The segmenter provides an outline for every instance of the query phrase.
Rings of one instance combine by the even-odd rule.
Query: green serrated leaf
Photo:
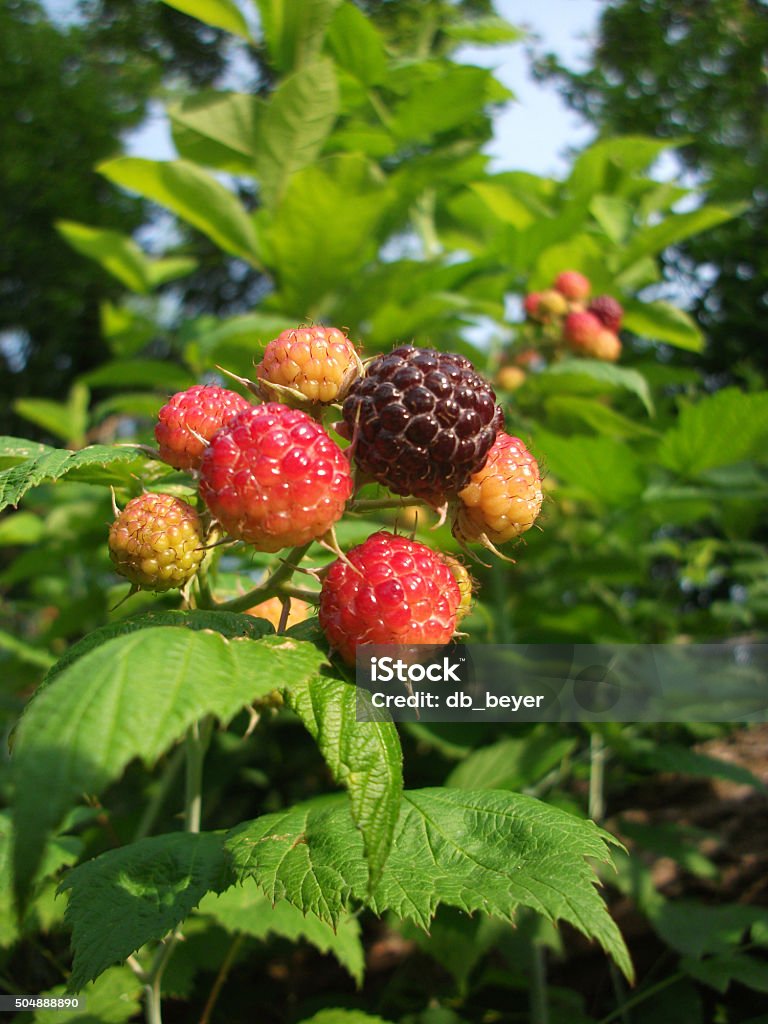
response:
[[[128,967],[111,968],[100,976],[96,982],[86,986],[83,993],[85,1008],[66,1012],[67,1024],[124,1024],[138,1015],[141,1009],[142,986],[138,979]],[[43,1009],[35,1012],[32,1018],[33,1024],[62,1024],[62,1009]],[[64,984],[39,994],[44,997],[65,997],[71,994]]]
[[[271,935],[276,935],[294,942],[304,939],[324,953],[331,953],[360,986],[364,969],[364,955],[360,935],[360,928],[357,918],[351,915],[341,918],[335,930],[328,924],[313,916],[307,916],[287,901],[281,901],[273,905],[252,879],[245,879],[242,885],[230,887],[219,895],[210,892],[200,903],[197,913],[209,916],[231,933],[242,934],[264,941]]]
[[[0,439],[0,471],[40,457],[48,453],[56,451],[53,447],[25,439],[3,435]]]
[[[539,429],[536,436],[535,453],[560,484],[566,484],[578,495],[596,500],[607,505],[623,506],[638,500],[643,491],[643,467],[637,456],[629,449],[606,437],[575,436],[564,438]]]
[[[560,425],[563,421],[571,426],[575,420],[577,424],[583,424],[591,428],[598,434],[616,438],[653,438],[659,436],[657,432],[645,424],[625,416],[608,406],[597,400],[575,396],[558,395],[548,398],[545,403],[546,413],[546,422],[550,425],[557,422],[560,432],[565,432]]]
[[[207,24],[234,34],[247,40],[251,38],[247,24],[240,10],[234,0],[162,0],[168,5]]]
[[[316,676],[326,656],[315,647],[287,637],[267,636],[257,641],[243,637],[227,638],[216,632],[153,626],[106,642],[65,669],[29,704],[17,728],[12,764],[16,784],[14,801],[16,890],[23,905],[44,841],[83,792],[98,793],[120,776],[129,762],[137,757],[150,766],[202,716],[211,715],[226,723],[244,706],[274,690],[277,680],[288,685]],[[42,791],[47,795],[43,804],[37,798]]]
[[[243,638],[255,640],[274,632],[268,623],[248,615],[219,611],[197,610],[184,611],[171,609],[145,612],[98,628],[70,647],[67,651],[51,668],[41,685],[46,686],[58,675],[81,657],[112,639],[144,629],[158,627],[176,627],[195,631],[210,630],[230,639]]]
[[[195,164],[188,161],[159,161],[130,157],[120,157],[102,164],[96,169],[115,184],[148,198],[169,209],[205,234],[219,247],[255,266],[259,265],[258,245],[251,220],[246,211],[235,195]]]
[[[181,832],[147,838],[101,855],[80,865],[69,872],[59,887],[60,892],[70,892],[65,921],[71,926],[74,960],[70,983],[71,990],[77,992],[115,963],[123,961],[149,941],[161,939],[184,919],[209,891],[221,892],[232,884],[220,834]]]
[[[365,855],[368,861],[372,884],[378,878],[389,854],[399,813],[403,785],[402,770],[402,752],[396,728],[392,722],[361,722],[357,720],[357,687],[333,678],[318,677],[287,689],[287,701],[316,741],[336,781],[345,786],[349,793],[352,816],[362,834]]]
[[[596,877],[584,858],[608,861],[611,837],[591,823],[522,795],[496,791],[427,790],[405,791],[391,854],[378,881],[370,893],[361,837],[355,827],[347,801],[331,797],[312,801],[240,826],[229,833],[226,843],[239,878],[254,877],[271,899],[283,898],[331,923],[354,901],[366,903],[378,914],[388,909],[427,928],[438,904],[446,903],[469,913],[479,910],[509,920],[520,906],[531,908],[553,920],[565,919],[589,937],[597,939],[630,979],[634,971],[620,933],[595,889]]]
[[[94,445],[76,452],[69,450],[47,449],[44,454],[28,459],[23,463],[0,472],[0,510],[10,505],[16,505],[28,490],[43,482],[56,480],[71,473],[77,472],[81,480],[90,469],[106,469],[110,467],[135,461],[137,457],[134,449],[122,449],[100,445]],[[105,482],[112,482],[108,476]]]
[[[682,474],[694,477],[712,468],[730,465],[765,453],[768,447],[768,396],[765,392],[746,394],[735,388],[727,388],[709,397],[702,398],[694,405],[685,405],[681,410],[677,424],[664,435],[658,453],[660,463],[670,469]]]

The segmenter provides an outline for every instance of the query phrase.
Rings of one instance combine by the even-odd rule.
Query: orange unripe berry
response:
[[[336,328],[319,326],[286,330],[267,345],[262,360],[257,367],[257,376],[268,399],[278,399],[280,395],[270,392],[270,384],[295,390],[312,402],[329,403],[342,399],[352,382],[358,374],[360,363],[354,346],[344,333]]]
[[[521,439],[500,432],[483,468],[472,476],[469,483],[459,494],[460,501],[454,526],[456,536],[466,541],[481,541],[485,539],[494,544],[503,544],[531,528],[540,512],[543,498],[538,464]]]

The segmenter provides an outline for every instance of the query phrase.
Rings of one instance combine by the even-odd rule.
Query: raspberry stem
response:
[[[216,603],[212,606],[217,610],[235,612],[244,611],[256,604],[275,596],[281,596],[281,587],[290,580],[310,546],[312,542],[294,548],[283,562],[270,576],[266,581],[250,591],[236,598],[223,602]]]

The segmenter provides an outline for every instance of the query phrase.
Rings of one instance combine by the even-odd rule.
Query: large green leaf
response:
[[[693,351],[701,351],[704,342],[703,335],[693,319],[684,311],[668,302],[660,300],[652,303],[627,303],[622,327],[639,335],[655,341],[662,341],[677,347]]]
[[[127,966],[108,970],[93,984],[87,986],[82,994],[84,1007],[74,1011],[66,1011],[66,1021],[70,1024],[119,1024],[136,1019],[141,1010],[142,985],[135,975]],[[62,1009],[43,1009],[35,1012],[31,1019],[36,1024],[62,1024]],[[43,997],[66,997],[71,994],[66,986],[62,984],[39,994]]]
[[[612,838],[591,823],[522,795],[496,791],[427,790],[405,791],[392,851],[379,880],[370,893],[361,837],[356,829],[346,800],[322,798],[232,829],[226,841],[238,876],[255,878],[271,899],[283,898],[331,923],[353,902],[368,903],[377,914],[390,910],[427,928],[438,904],[447,903],[469,913],[479,910],[509,920],[520,906],[529,907],[553,920],[565,919],[586,935],[597,940],[630,978],[633,970],[623,940],[595,888],[596,878],[585,858],[609,861],[608,845]]]
[[[644,256],[656,256],[670,246],[691,236],[706,231],[739,215],[746,208],[744,204],[731,204],[722,206],[706,205],[687,213],[669,215],[659,223],[635,233],[630,243],[622,254],[622,265],[627,266]]]
[[[49,446],[22,438],[7,436],[0,436],[0,469],[6,469],[37,458],[57,450]]]
[[[233,173],[253,175],[258,121],[265,102],[250,94],[216,92],[196,94],[168,107],[174,141],[181,156],[191,161]]]
[[[403,785],[402,772],[402,752],[396,728],[392,722],[362,722],[357,719],[358,688],[339,680],[319,677],[288,688],[287,699],[317,743],[336,781],[344,785],[349,793],[352,816],[362,834],[365,854],[369,864],[372,884],[378,878],[389,854],[399,813]]]
[[[158,203],[200,230],[225,251],[242,258],[253,265],[258,265],[259,259],[256,237],[248,214],[236,197],[214,178],[193,163],[181,160],[164,162],[132,157],[122,157],[100,164],[98,170],[112,182]]]
[[[566,484],[574,495],[610,506],[626,506],[637,501],[643,492],[644,482],[640,462],[631,450],[606,437],[589,437],[585,436],[561,437],[541,430],[537,432],[534,449],[547,472],[551,472],[560,484]]]
[[[324,953],[330,953],[344,966],[359,985],[363,982],[364,954],[360,936],[360,926],[355,915],[342,916],[335,929],[315,916],[305,915],[288,901],[280,901],[273,905],[253,879],[245,879],[241,885],[232,886],[219,895],[210,892],[200,903],[197,913],[209,916],[231,933],[242,934],[262,941],[274,934],[295,943],[303,938]]]
[[[683,140],[660,140],[642,136],[620,136],[596,142],[580,154],[574,163],[566,185],[568,191],[575,195],[592,196],[604,192],[612,195],[616,172],[627,174],[644,170],[666,149],[682,144]]]
[[[490,15],[462,20],[458,20],[446,25],[442,30],[451,38],[466,43],[478,45],[497,45],[521,40],[525,35],[524,31],[512,25],[501,17]]]
[[[96,228],[72,221],[60,220],[55,225],[57,230],[68,243],[78,252],[96,261],[130,290],[139,293],[146,293],[151,289],[146,273],[146,265],[149,261],[130,237],[115,231]]]
[[[314,162],[333,126],[338,112],[339,98],[333,63],[328,60],[319,60],[309,64],[304,64],[293,74],[283,80],[273,94],[260,119],[254,156],[256,169],[265,203],[274,204],[284,192],[291,175]]]
[[[153,627],[109,640],[68,667],[30,703],[18,726],[12,763],[15,780],[14,819],[16,827],[15,864],[17,893],[24,898],[37,864],[42,843],[83,792],[98,793],[120,776],[129,762],[138,757],[150,766],[203,715],[213,715],[226,724],[241,708],[273,690],[277,679],[286,686],[315,676],[326,657],[315,646],[285,637],[267,636],[257,641],[244,637],[229,638],[212,631],[198,632],[170,627]]]
[[[234,0],[163,0],[170,6],[207,24],[250,40],[250,32],[241,12]]]
[[[112,965],[123,961],[149,941],[161,939],[184,919],[209,891],[220,892],[232,884],[221,834],[180,832],[147,838],[104,854],[73,869],[66,876],[58,890],[70,892],[66,919],[72,930],[74,960],[70,983],[72,991],[80,991],[86,983],[96,978]]]
[[[488,93],[490,73],[483,68],[447,64],[440,67],[440,73],[424,80],[417,89],[412,89],[395,108],[389,126],[398,139],[404,142],[424,141],[439,133],[449,131],[463,125],[469,120],[482,112],[489,99]]]
[[[735,388],[728,388],[681,409],[677,424],[664,435],[659,450],[659,460],[661,464],[683,475],[694,477],[707,470],[736,463],[753,457],[764,456],[768,448],[768,392],[745,394]]]
[[[47,449],[43,453],[0,472],[0,510],[10,505],[16,505],[27,491],[38,484],[56,480],[68,474],[75,474],[77,478],[86,482],[94,481],[94,477],[90,471],[99,469],[98,482],[123,482],[124,478],[122,474],[111,476],[109,471],[113,467],[124,467],[137,461],[136,451],[131,448],[122,448],[94,445],[75,452],[67,449]]]
[[[446,780],[446,786],[464,789],[503,789],[518,790],[537,781],[558,764],[573,750],[576,740],[568,737],[553,738],[551,732],[542,735],[522,738],[509,737],[475,751],[457,765]]]
[[[229,639],[239,638],[258,639],[274,630],[267,621],[248,615],[221,611],[195,610],[185,611],[170,609],[148,611],[108,624],[93,631],[71,646],[61,658],[54,664],[41,685],[47,685],[59,674],[84,655],[112,639],[152,627],[176,627],[195,631],[212,630]]]
[[[589,359],[565,359],[548,367],[545,373],[540,375],[536,382],[545,386],[553,382],[557,388],[558,379],[564,377],[581,377],[616,388],[628,390],[638,397],[650,415],[654,415],[654,406],[648,382],[642,374],[636,370],[602,361]]]
[[[291,179],[279,207],[275,211],[261,210],[257,215],[265,261],[273,272],[279,288],[282,310],[299,318],[318,318],[320,301],[330,292],[349,288],[349,282],[376,250],[377,225],[387,210],[392,197],[386,186],[374,173],[369,163],[354,154],[318,163],[295,174]]]
[[[380,83],[385,76],[387,63],[384,41],[377,27],[350,1],[346,0],[337,9],[333,16],[326,38],[326,43],[336,63],[364,84],[368,86]]]
[[[257,0],[262,29],[271,63],[280,72],[287,72],[313,60],[321,49],[325,33],[340,0]]]
[[[194,378],[187,370],[177,365],[159,360],[149,359],[126,358],[113,360],[104,363],[79,378],[92,387],[116,388],[141,387],[161,388],[167,391],[186,389],[194,383]]]

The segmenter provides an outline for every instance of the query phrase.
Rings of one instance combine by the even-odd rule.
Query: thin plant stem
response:
[[[213,719],[209,717],[200,722],[194,723],[187,732],[184,749],[186,766],[185,802],[184,815],[185,832],[199,833],[202,811],[202,787],[203,763],[213,726]],[[165,939],[157,950],[150,969],[146,974],[145,993],[145,1014],[146,1024],[162,1024],[162,980],[165,969],[181,936],[181,931],[178,927],[174,932]]]
[[[236,957],[246,937],[241,933],[235,937],[220,967],[199,1020],[199,1024],[209,1024],[210,1017],[217,1001],[218,997]]]
[[[184,748],[180,745],[168,759],[156,790],[146,807],[135,833],[133,840],[135,842],[146,837],[151,831],[167,796],[181,768],[184,758]]]
[[[590,737],[590,764],[588,810],[588,816],[599,825],[602,821],[605,813],[604,778],[605,770],[606,750],[603,735],[598,732],[591,732]]]
[[[281,586],[289,581],[311,544],[306,544],[293,549],[285,560],[279,565],[265,582],[245,594],[231,600],[214,604],[216,610],[236,612],[243,611],[269,598],[279,595]]]
[[[539,943],[534,941],[531,948],[531,975],[530,998],[530,1024],[548,1024],[549,1018],[546,971],[546,953],[544,947]]]
[[[617,1008],[604,1017],[599,1020],[596,1024],[611,1024],[625,1013],[636,1006],[655,995],[660,991],[682,979],[684,976],[683,972],[676,972],[643,991],[639,991],[633,996],[624,1002],[622,1006]]]

